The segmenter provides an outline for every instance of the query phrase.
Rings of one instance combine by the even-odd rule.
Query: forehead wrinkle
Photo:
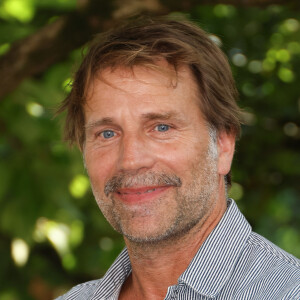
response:
[[[162,62],[158,62],[148,65],[135,65],[131,67],[124,66],[112,67],[108,67],[98,71],[94,78],[91,82],[90,86],[94,85],[95,81],[99,81],[114,89],[118,90],[124,93],[127,93],[126,89],[123,87],[123,83],[134,83],[138,82],[145,85],[150,85],[154,87],[162,86],[166,86],[168,88],[176,88],[177,86],[178,77],[177,70],[175,70],[173,66],[166,63],[165,66]],[[139,75],[139,71],[150,73],[153,75],[152,80],[143,80]],[[111,80],[107,79],[107,75],[113,75],[117,73],[119,82],[118,83]],[[139,93],[136,91],[137,95]]]
[[[142,114],[142,118],[148,120],[153,120],[160,119],[165,120],[172,119],[176,119],[180,120],[180,114],[177,112],[173,111],[170,111],[161,113],[151,112]]]

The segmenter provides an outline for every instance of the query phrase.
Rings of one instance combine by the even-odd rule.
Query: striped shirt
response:
[[[253,232],[250,225],[242,214],[233,200],[229,200],[227,210],[219,223],[201,246],[188,267],[179,278],[177,284],[168,288],[165,300],[177,299],[182,300],[193,299],[202,300],[213,299],[217,300],[238,299],[275,300],[279,299],[300,300],[300,261],[261,236]],[[78,285],[56,300],[117,300],[123,283],[131,272],[131,265],[126,247],[118,257],[102,279],[92,281]]]

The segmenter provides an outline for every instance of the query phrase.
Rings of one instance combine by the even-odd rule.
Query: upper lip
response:
[[[117,193],[122,194],[139,194],[154,190],[160,188],[164,188],[169,186],[146,186],[144,187],[139,187],[125,188],[121,188],[116,191]]]

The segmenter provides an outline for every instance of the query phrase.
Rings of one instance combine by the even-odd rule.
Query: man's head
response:
[[[234,146],[234,137],[224,131],[217,135],[208,125],[198,105],[197,85],[188,67],[184,66],[178,68],[177,73],[165,62],[158,62],[159,66],[165,69],[165,73],[137,65],[131,69],[121,67],[113,69],[107,68],[103,70],[100,77],[95,79],[89,90],[87,101],[85,107],[85,134],[84,157],[87,171],[90,178],[94,195],[102,212],[113,227],[131,241],[152,243],[180,236],[202,223],[212,212],[217,203],[225,206],[224,175],[229,172]]]
[[[236,92],[229,66],[223,54],[202,30],[186,22],[165,20],[155,21],[147,20],[140,23],[131,23],[96,39],[76,75],[71,93],[64,102],[62,108],[67,110],[66,137],[73,142],[77,142],[83,151],[87,170],[90,177],[94,194],[100,208],[110,223],[128,239],[141,242],[149,241],[153,242],[182,234],[205,220],[212,212],[220,196],[220,187],[224,186],[224,176],[229,172],[234,149],[234,141],[240,130],[238,108],[235,102]]]

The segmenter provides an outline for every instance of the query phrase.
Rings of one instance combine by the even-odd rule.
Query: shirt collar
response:
[[[92,297],[91,296],[91,300],[102,299],[107,299],[113,295],[121,286],[125,281],[128,276],[131,272],[131,265],[128,253],[126,247],[119,255],[112,265],[106,273],[104,277],[100,280],[99,284]]]
[[[239,210],[235,202],[231,198],[228,201],[228,208],[220,221],[202,245],[186,270],[179,278],[178,283],[183,283],[189,286],[197,292],[208,297],[213,297],[217,295],[229,278],[251,232],[251,226]]]

